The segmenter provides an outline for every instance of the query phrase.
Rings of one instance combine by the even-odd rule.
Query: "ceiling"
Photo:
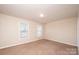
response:
[[[22,18],[30,20],[36,21],[40,23],[45,23],[55,20],[59,20],[64,18],[77,16],[79,5],[75,4],[77,5],[73,4],[75,5],[70,4],[72,5],[66,4],[67,5],[63,4],[0,4],[0,12],[5,14],[12,15],[13,16]],[[44,15],[45,16],[41,18],[40,15],[42,12]]]

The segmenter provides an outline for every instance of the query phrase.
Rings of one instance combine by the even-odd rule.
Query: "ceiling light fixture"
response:
[[[40,16],[42,19],[44,16],[44,14],[41,13]]]

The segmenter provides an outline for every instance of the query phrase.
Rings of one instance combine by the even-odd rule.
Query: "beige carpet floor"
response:
[[[13,47],[6,48],[4,49],[0,49],[0,55],[76,55],[77,53],[77,47],[73,46],[60,43],[48,40],[42,39],[44,40],[40,40],[33,42],[24,44],[15,46]]]

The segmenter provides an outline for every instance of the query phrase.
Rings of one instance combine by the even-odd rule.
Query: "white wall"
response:
[[[12,46],[25,43],[35,41],[40,39],[36,37],[36,29],[37,25],[41,25],[35,22],[23,19],[14,17],[13,16],[3,15],[5,14],[0,14],[0,48],[3,48]],[[30,24],[29,25],[28,40],[27,38],[23,39],[20,39],[20,31],[19,33],[20,29],[19,26],[20,28],[20,23],[22,22]]]
[[[45,24],[45,36],[43,36],[47,39],[59,42],[67,44],[76,46],[77,45],[76,34],[76,17],[72,17],[74,18],[68,18],[57,21],[55,21]]]

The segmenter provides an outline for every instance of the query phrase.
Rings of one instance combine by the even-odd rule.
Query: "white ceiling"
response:
[[[0,12],[3,13],[14,16],[26,19],[36,21],[41,23],[45,23],[55,20],[63,19],[64,18],[77,16],[79,5],[71,5],[65,4],[67,5],[63,4],[65,5],[61,4],[40,4],[42,5],[38,4],[2,4],[4,5],[0,5]],[[41,13],[45,14],[44,15],[44,16],[42,19],[40,16]]]

